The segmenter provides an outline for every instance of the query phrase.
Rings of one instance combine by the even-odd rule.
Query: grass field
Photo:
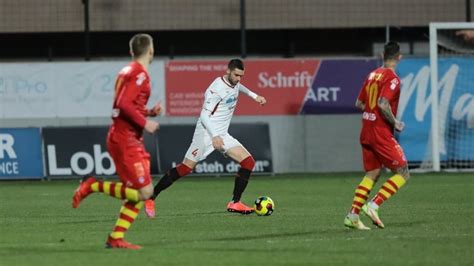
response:
[[[179,181],[161,195],[157,203],[157,219],[146,219],[143,212],[127,234],[128,241],[145,246],[141,251],[104,249],[104,242],[114,223],[120,206],[120,201],[103,195],[92,195],[83,202],[79,209],[71,209],[71,197],[78,181],[28,182],[0,182],[0,265],[258,265],[377,265],[474,265],[474,174],[413,174],[410,182],[381,209],[381,216],[386,226],[385,230],[356,231],[343,228],[343,219],[351,203],[354,188],[360,180],[360,176],[353,174],[323,174],[268,177],[254,175],[243,198],[248,204],[260,195],[269,195],[274,199],[276,206],[275,214],[268,217],[227,213],[225,207],[232,190],[233,182],[230,177],[214,178],[191,177]]]

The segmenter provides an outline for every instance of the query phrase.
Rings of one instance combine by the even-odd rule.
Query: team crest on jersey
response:
[[[146,74],[143,72],[142,72],[138,74],[137,77],[136,84],[139,86],[141,86],[146,79]]]

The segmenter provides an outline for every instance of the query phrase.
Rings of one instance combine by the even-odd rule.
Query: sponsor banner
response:
[[[438,122],[440,126],[440,155],[441,161],[456,160],[465,160],[474,161],[474,152],[473,148],[474,138],[474,65],[472,59],[452,57],[440,59],[438,67],[439,71],[438,77],[439,81],[438,95],[439,103],[439,117]],[[431,92],[429,59],[406,59],[401,61],[397,69],[401,80],[401,92],[398,115],[406,124],[405,130],[399,136],[399,140],[406,154],[408,160],[412,162],[421,162],[430,156],[432,90]]]
[[[352,60],[322,60],[318,70],[310,88],[307,92],[305,97],[303,106],[301,110],[301,114],[327,114],[350,113],[358,113],[359,111],[355,106],[356,99],[365,79],[370,72],[378,67],[380,61],[373,59],[356,59]]]
[[[41,136],[39,128],[0,128],[0,179],[39,179],[44,176],[43,169],[43,165],[41,147]]]
[[[306,94],[312,83],[313,78],[319,66],[319,60],[299,60],[272,59],[268,60],[245,60],[245,74],[242,83],[251,90],[267,99],[267,103],[263,108],[245,95],[241,94],[235,113],[237,115],[279,115],[298,114]],[[198,116],[201,110],[205,91],[215,78],[225,75],[228,60],[220,60],[218,61],[171,61],[166,63],[166,114],[172,116]]]
[[[254,173],[268,173],[273,171],[273,165],[272,158],[269,135],[269,128],[267,124],[231,124],[229,133],[241,143],[252,155],[256,161]],[[163,125],[160,129],[158,136],[160,167],[164,172],[182,162],[188,148],[191,143],[195,127],[195,125]],[[219,174],[234,173],[239,169],[240,165],[219,152],[215,151],[203,161],[198,163],[193,172],[197,174]]]
[[[114,62],[75,62],[41,63],[0,63],[0,118],[37,118],[60,117],[110,117],[116,76],[121,69],[129,63],[128,61],[118,61]],[[164,97],[164,64],[162,60],[151,64],[149,71],[152,82],[152,92],[149,104],[153,104]]]
[[[46,172],[49,177],[57,177],[80,176],[88,174],[103,176],[116,175],[116,170],[115,165],[111,157],[107,151],[106,142],[108,127],[67,127],[55,128],[52,127],[48,128],[43,128],[43,139],[46,164]],[[150,165],[152,174],[156,174],[159,172],[156,153],[156,141],[154,136],[145,133],[145,149],[151,154]]]

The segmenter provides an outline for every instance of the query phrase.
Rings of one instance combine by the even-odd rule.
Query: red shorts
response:
[[[113,138],[107,138],[107,144],[108,150],[115,164],[117,173],[122,183],[123,183],[128,187],[139,189],[149,185],[152,181],[150,173],[150,155],[145,150],[144,145],[135,145],[131,146],[119,141],[114,141]]]
[[[381,168],[382,165],[390,169],[395,169],[407,166],[407,161],[402,148],[392,135],[387,133],[374,131],[370,132],[362,132],[361,137],[362,152],[363,158],[363,163],[365,171],[369,171]]]

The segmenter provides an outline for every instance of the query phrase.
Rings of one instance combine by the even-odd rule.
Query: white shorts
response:
[[[204,160],[210,154],[215,150],[212,144],[212,138],[204,128],[200,127],[196,127],[193,137],[192,142],[186,153],[185,158],[192,161],[197,162]],[[219,151],[224,154],[230,149],[238,146],[242,146],[242,144],[228,133],[219,136],[223,139],[224,146],[224,150]]]

